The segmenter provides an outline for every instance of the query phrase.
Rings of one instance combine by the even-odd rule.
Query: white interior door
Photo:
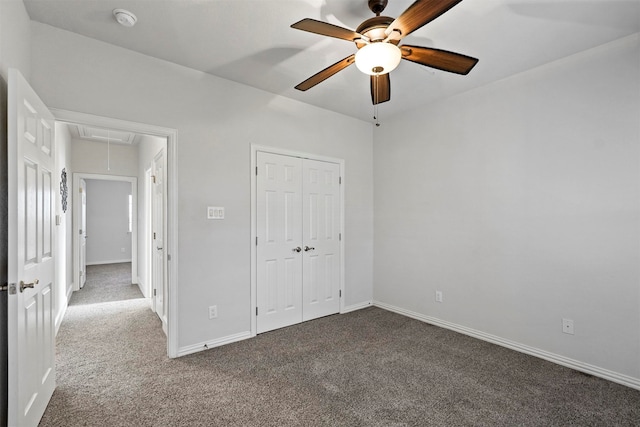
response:
[[[340,170],[338,164],[306,159],[303,162],[303,252],[303,321],[310,320],[339,312],[340,302],[339,298],[340,268],[340,244],[339,240],[340,226]]]
[[[257,152],[256,211],[257,218],[256,225],[257,246],[256,257],[256,272],[257,334],[339,312],[340,306],[340,178],[340,164],[312,160],[271,153]]]
[[[166,191],[166,182],[165,178],[166,162],[164,150],[161,150],[155,157],[153,163],[153,177],[152,208],[152,284],[154,299],[154,305],[157,315],[161,318],[163,330],[167,333],[167,301],[165,297],[167,290],[164,241],[165,231],[165,206],[164,199]]]
[[[79,256],[79,287],[82,288],[86,282],[86,249],[87,237],[86,228],[87,224],[86,217],[86,192],[87,188],[85,179],[80,179],[78,190],[80,194],[80,228],[78,236]]]
[[[257,182],[257,302],[258,312],[256,332],[260,333],[297,323],[302,321],[302,201],[302,159],[269,153],[257,152],[258,173]]]
[[[10,287],[8,301],[8,426],[37,426],[55,389],[54,251],[54,175],[54,118],[36,94],[17,70],[11,69],[9,73],[8,106],[8,170],[9,262],[8,271]]]

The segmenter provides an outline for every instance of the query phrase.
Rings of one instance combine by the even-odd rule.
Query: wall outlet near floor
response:
[[[435,301],[438,302],[442,303],[443,301],[443,295],[442,291],[435,291]]]
[[[213,319],[217,318],[217,305],[211,305],[213,306],[209,306],[209,319]]]
[[[562,329],[563,333],[574,335],[574,321],[570,319],[564,319],[563,317],[562,322]]]

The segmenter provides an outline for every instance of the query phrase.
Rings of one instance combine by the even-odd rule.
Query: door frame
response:
[[[80,290],[79,263],[80,265],[80,249],[77,241],[80,230],[81,205],[80,200],[80,194],[77,190],[81,179],[88,180],[96,180],[122,182],[130,182],[133,205],[132,231],[131,242],[131,251],[132,257],[131,266],[132,284],[138,284],[138,228],[137,177],[74,172],[72,188],[73,189],[72,202],[73,211],[72,216],[72,234],[75,240],[72,242],[73,250],[73,290],[76,291]]]
[[[250,317],[250,336],[254,338],[257,334],[257,319],[256,315],[257,299],[257,247],[256,243],[257,235],[257,176],[256,172],[257,164],[257,152],[264,152],[312,160],[329,162],[338,164],[340,169],[340,175],[342,182],[340,186],[340,230],[341,235],[340,244],[340,282],[339,287],[341,295],[339,313],[343,314],[345,305],[344,291],[345,279],[345,252],[344,248],[346,239],[344,226],[345,216],[345,205],[344,201],[345,189],[345,161],[341,159],[318,155],[286,149],[255,144],[251,144],[251,166],[250,170],[251,194],[250,202],[251,208],[251,233],[250,246],[251,260],[250,264],[251,270],[250,292],[251,306],[249,315]]]
[[[145,168],[144,175],[145,191],[143,195],[144,211],[147,217],[145,223],[145,229],[141,231],[143,236],[144,247],[141,249],[148,261],[151,259],[152,249],[152,227],[149,213],[151,212],[151,198],[152,167]],[[142,293],[151,298],[152,304],[152,312],[157,313],[155,299],[153,295],[153,286],[151,282],[152,268],[152,262],[146,262],[145,269],[145,277],[146,283],[144,283],[145,291]]]
[[[166,138],[167,172],[166,170],[167,190],[165,201],[167,216],[166,220],[167,231],[165,247],[167,248],[167,290],[168,306],[167,321],[168,325],[167,332],[167,354],[170,359],[178,357],[179,342],[178,335],[178,261],[177,241],[178,219],[178,201],[177,148],[178,138],[176,129],[111,118],[67,110],[51,108],[52,113],[57,121],[67,123],[88,125],[156,136]]]

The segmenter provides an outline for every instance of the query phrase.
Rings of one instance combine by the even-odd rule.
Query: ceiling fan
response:
[[[449,51],[426,47],[407,45],[398,46],[401,39],[435,19],[463,0],[417,0],[396,19],[380,15],[387,5],[388,0],[368,0],[368,6],[376,16],[361,23],[355,31],[324,22],[308,18],[302,20],[291,25],[292,28],[354,42],[359,51],[327,67],[294,87],[299,90],[305,91],[318,84],[354,63],[364,73],[370,75],[371,96],[373,105],[388,101],[390,97],[390,83],[389,72],[396,68],[401,59],[449,72],[465,75],[476,65],[478,59]]]

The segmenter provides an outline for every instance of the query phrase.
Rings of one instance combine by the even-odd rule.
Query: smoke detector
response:
[[[126,27],[133,27],[137,21],[137,17],[133,13],[123,9],[114,9],[113,14],[119,24]]]

